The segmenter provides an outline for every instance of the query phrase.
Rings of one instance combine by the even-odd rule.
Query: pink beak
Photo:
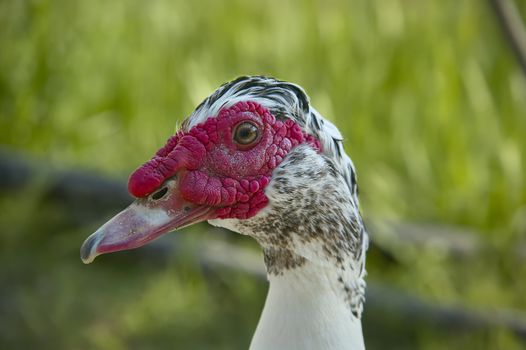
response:
[[[154,199],[155,194],[145,198],[138,199],[127,208],[115,216],[84,241],[80,251],[82,261],[87,264],[92,262],[97,256],[106,253],[136,248],[142,246],[168,232],[199,222],[213,218],[213,207],[196,205],[182,198],[176,186],[176,180],[170,180],[164,185],[168,188],[165,195],[158,199]]]

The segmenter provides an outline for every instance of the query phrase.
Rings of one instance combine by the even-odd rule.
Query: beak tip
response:
[[[86,255],[81,255],[81,259],[83,263],[87,265],[88,264],[92,263],[97,256],[99,255],[97,254],[91,254],[93,255],[84,256]]]
[[[81,258],[81,259],[84,264],[87,265],[93,262],[94,258],[94,257],[92,258],[87,258],[89,259]]]
[[[97,248],[103,236],[99,234],[99,230],[86,239],[82,245],[80,249],[80,258],[84,264],[88,264],[94,261],[94,259],[100,254],[97,252]]]

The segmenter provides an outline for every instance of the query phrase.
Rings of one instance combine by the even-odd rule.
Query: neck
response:
[[[360,319],[353,315],[338,280],[338,271],[334,268],[318,265],[308,261],[304,261],[291,269],[287,269],[277,275],[269,271],[269,278],[270,286],[263,312],[250,347],[251,350],[274,349],[278,350],[311,349],[327,350],[331,349],[346,350],[364,349],[364,344]]]

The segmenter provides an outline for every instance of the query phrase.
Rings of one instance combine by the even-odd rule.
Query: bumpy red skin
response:
[[[278,166],[289,151],[298,145],[306,143],[321,152],[320,142],[312,136],[303,132],[298,124],[290,120],[283,121],[277,120],[267,109],[256,103],[248,101],[238,103],[231,107],[221,110],[216,118],[210,118],[205,122],[197,125],[187,132],[180,131],[170,138],[165,146],[159,150],[152,159],[140,167],[130,176],[128,187],[130,193],[136,197],[145,197],[158,189],[168,179],[177,173],[180,193],[184,199],[198,205],[216,207],[214,218],[232,218],[245,219],[253,216],[269,202],[263,191],[269,182],[273,170]],[[259,126],[259,137],[252,145],[242,146],[235,143],[232,136],[236,126],[245,121],[250,121]]]

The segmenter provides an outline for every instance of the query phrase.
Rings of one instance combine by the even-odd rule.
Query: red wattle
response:
[[[145,197],[155,191],[168,179],[180,172],[178,188],[183,198],[196,204],[216,207],[216,216],[220,218],[235,218],[244,219],[253,216],[269,202],[263,191],[270,181],[272,172],[281,162],[291,149],[300,144],[306,143],[321,152],[321,144],[316,138],[303,132],[300,126],[290,119],[285,121],[277,120],[267,109],[256,103],[249,101],[238,103],[228,108],[222,109],[215,118],[210,118],[205,122],[195,126],[187,132],[179,131],[167,141],[166,145],[158,151],[152,159],[137,169],[130,177],[128,185],[130,193],[136,197]],[[250,121],[257,125],[261,134],[258,143],[248,149],[239,147],[232,139],[233,128],[243,121]]]
[[[156,156],[136,170],[129,178],[128,187],[130,193],[136,197],[144,197],[155,191],[164,181],[173,176],[181,169],[194,170],[199,167],[206,154],[206,150],[201,142],[193,136],[189,135],[181,136],[179,133],[168,140],[167,145],[157,152]],[[170,150],[170,146],[174,148]]]

